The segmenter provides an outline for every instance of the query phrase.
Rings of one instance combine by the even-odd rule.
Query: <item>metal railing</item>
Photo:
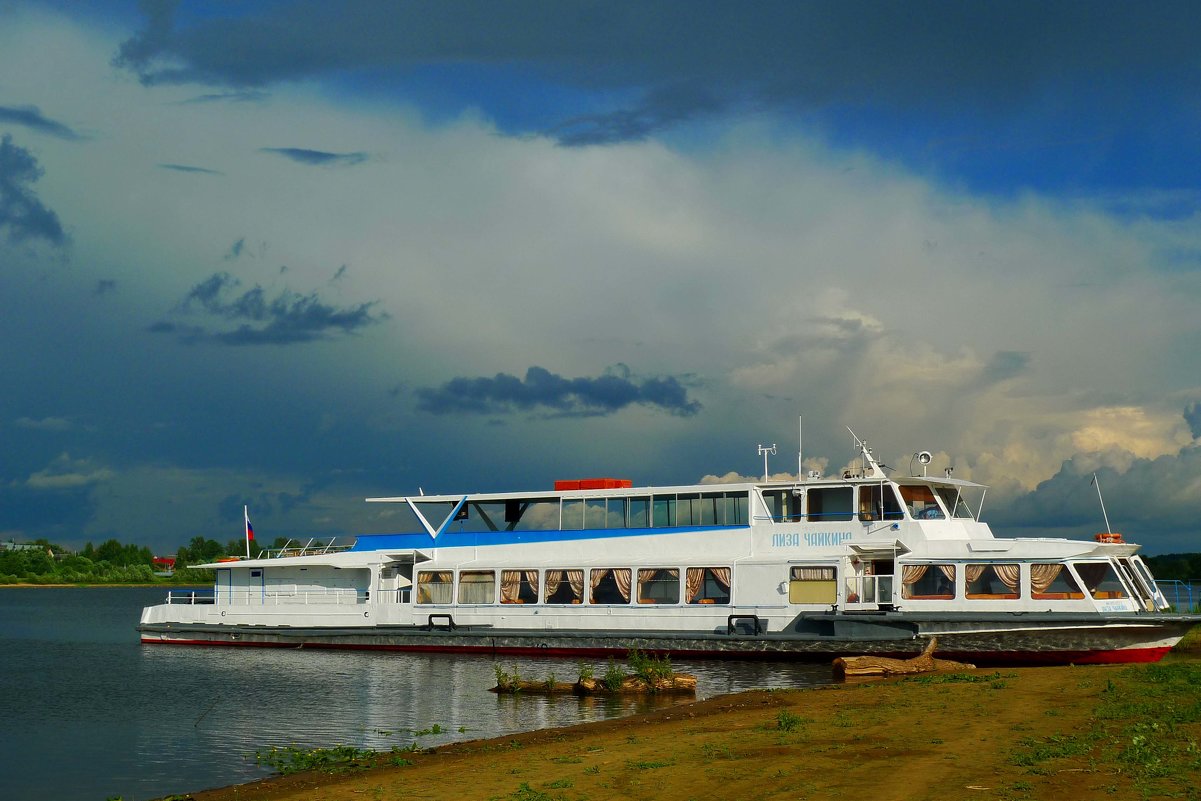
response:
[[[350,588],[339,589],[277,591],[258,588],[238,589],[219,588],[215,590],[181,591],[168,592],[167,604],[210,604],[236,606],[329,605],[347,605],[366,604],[370,598],[368,592]]]
[[[335,537],[328,540],[311,538],[303,544],[290,539],[281,548],[262,549],[259,554],[259,558],[278,558],[319,555],[339,552],[348,550],[353,547],[353,543],[340,545]]]
[[[1188,582],[1177,580],[1157,580],[1155,584],[1169,604],[1178,612],[1193,612],[1201,602],[1201,583]]]

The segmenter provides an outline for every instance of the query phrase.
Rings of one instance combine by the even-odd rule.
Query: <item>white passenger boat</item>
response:
[[[368,502],[396,504],[412,512],[412,531],[359,536],[351,547],[288,548],[258,558],[209,564],[217,576],[212,592],[172,591],[165,603],[144,609],[139,627],[142,643],[595,656],[632,649],[690,657],[821,659],[847,654],[916,655],[936,635],[941,656],[981,664],[1152,662],[1161,658],[1201,616],[1172,613],[1135,546],[1108,532],[1089,542],[1049,538],[998,539],[980,518],[985,487],[949,476],[889,477],[863,442],[852,467],[833,477],[811,474],[799,481],[633,488],[629,481],[603,479],[557,482],[554,491],[370,498]]]

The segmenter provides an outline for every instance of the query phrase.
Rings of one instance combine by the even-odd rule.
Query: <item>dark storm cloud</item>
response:
[[[351,166],[359,164],[369,159],[367,154],[360,152],[338,153],[298,148],[261,148],[260,152],[279,155],[299,163],[312,166]]]
[[[96,282],[91,295],[96,296],[101,296],[115,291],[117,284],[115,280],[109,279],[101,279]]]
[[[0,140],[0,230],[11,244],[18,244],[39,238],[59,247],[67,243],[67,237],[56,213],[42,204],[30,187],[39,180],[43,172],[35,158],[28,151],[12,142],[11,136],[6,134]]]
[[[237,103],[250,102],[261,102],[269,98],[271,94],[260,91],[249,90],[233,92],[209,93],[196,96],[179,102],[184,105],[191,105],[224,102],[233,102]]]
[[[1196,504],[1193,486],[1201,468],[1201,448],[1189,445],[1177,453],[1150,459],[1136,459],[1124,473],[1108,467],[1097,469],[1096,474],[1103,489],[1106,511],[1114,530],[1123,533],[1128,540],[1142,544],[1151,553],[1197,549],[1196,534]],[[1040,483],[1035,489],[1007,503],[993,505],[987,516],[994,527],[1020,529],[1021,536],[1079,536],[1104,530],[1104,520],[1096,488],[1092,484],[1093,470],[1084,468],[1074,460],[1067,460],[1053,477]]]
[[[455,378],[439,387],[417,389],[418,409],[435,414],[467,413],[492,414],[545,408],[558,415],[591,416],[611,414],[633,404],[657,407],[678,416],[693,416],[701,409],[701,403],[688,399],[686,388],[674,377],[657,377],[636,381],[624,369],[594,378],[565,378],[537,366],[531,366],[523,379],[502,372],[492,377]]]
[[[810,108],[833,103],[947,107],[996,106],[1039,97],[1042,90],[1076,82],[1098,93],[1135,91],[1154,73],[1158,90],[1185,97],[1195,94],[1201,69],[1194,33],[1201,21],[1201,7],[1191,3],[1132,4],[1106,0],[1090,3],[1047,3],[1024,0],[992,4],[923,0],[900,4],[865,0],[836,3],[779,2],[704,4],[702,14],[691,0],[606,2],[592,4],[516,1],[501,6],[482,0],[401,3],[355,0],[334,4],[305,0],[272,4],[262,12],[223,17],[204,15],[186,24],[176,24],[174,1],[145,1],[146,26],[122,44],[113,62],[135,72],[145,84],[191,82],[247,88],[324,75],[455,64],[482,67],[515,65],[580,89],[618,91],[631,98],[623,107],[563,122],[552,131],[566,144],[590,144],[641,138],[672,123],[733,106]]]
[[[224,175],[220,171],[196,166],[170,163],[161,163],[156,166],[160,167],[158,168],[187,173],[194,173],[216,175]]]
[[[0,106],[0,123],[7,123],[25,126],[29,129],[70,141],[76,141],[84,138],[65,124],[45,117],[37,106]]]
[[[1201,438],[1201,404],[1195,402],[1188,405],[1183,412],[1184,417],[1194,438]]]
[[[172,334],[184,343],[211,342],[229,345],[280,345],[310,342],[341,334],[350,334],[387,319],[387,314],[376,310],[377,301],[341,308],[323,302],[315,292],[304,295],[285,289],[271,299],[259,284],[239,294],[240,280],[227,273],[217,273],[193,287],[177,307],[176,312],[184,315],[200,313],[224,322],[224,328],[159,320],[147,328],[152,333]]]

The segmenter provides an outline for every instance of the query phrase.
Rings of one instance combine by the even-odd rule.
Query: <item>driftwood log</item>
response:
[[[506,681],[491,688],[491,692],[510,694],[560,695],[567,694],[582,695],[613,695],[695,693],[697,684],[697,678],[689,674],[674,674],[649,682],[637,676],[626,676],[623,680],[621,687],[611,691],[602,680],[594,678],[584,678],[574,684],[561,682],[549,683],[545,681]]]
[[[937,646],[937,637],[932,637],[920,655],[910,659],[896,659],[872,656],[840,657],[833,661],[834,678],[842,680],[851,677],[872,677],[974,669],[975,665],[947,660],[935,659],[933,654]]]

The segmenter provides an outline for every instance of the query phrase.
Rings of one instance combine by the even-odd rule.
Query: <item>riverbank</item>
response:
[[[970,671],[798,690],[749,692],[670,707],[629,718],[445,746],[426,753],[398,751],[323,772],[312,771],[179,797],[202,801],[405,799],[467,798],[536,801],[595,799],[785,798],[992,799],[1051,799],[1073,801],[1103,797],[1199,796],[1192,782],[1201,765],[1201,649],[1192,635],[1184,649],[1157,665],[1065,667]]]

